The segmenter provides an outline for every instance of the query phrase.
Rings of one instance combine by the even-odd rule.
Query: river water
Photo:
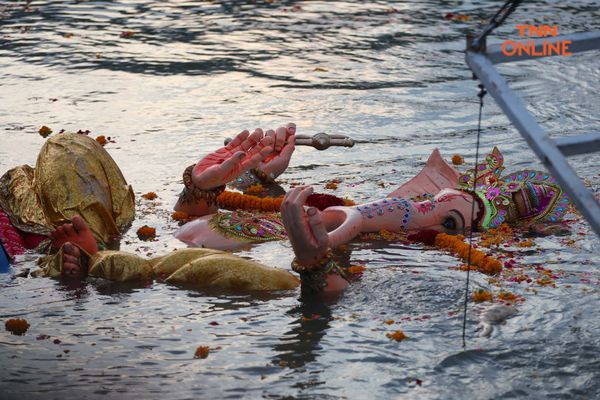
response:
[[[379,198],[416,173],[436,146],[448,157],[458,153],[473,163],[478,105],[477,86],[463,60],[464,36],[499,7],[499,1],[148,1],[150,0],[0,2],[0,173],[18,164],[33,163],[44,140],[36,131],[45,124],[55,132],[85,130],[114,139],[107,147],[138,195],[152,190],[159,195],[155,202],[138,198],[138,217],[122,241],[122,249],[150,256],[183,246],[171,237],[177,226],[170,218],[183,169],[242,129],[268,128],[296,121],[298,133],[311,134],[322,131],[349,135],[361,142],[351,149],[335,148],[322,152],[306,147],[297,149],[284,180],[314,184],[317,190],[361,200]],[[0,331],[0,398],[270,398],[382,398],[593,398],[600,395],[599,239],[572,213],[569,235],[534,238],[534,248],[506,248],[518,265],[531,276],[532,281],[490,283],[487,276],[473,272],[470,287],[508,290],[522,297],[514,315],[485,338],[476,333],[479,306],[468,305],[466,349],[461,344],[465,273],[451,269],[461,263],[451,255],[415,244],[356,242],[350,246],[350,263],[368,268],[346,293],[318,302],[299,302],[299,290],[264,294],[182,289],[160,284],[138,288],[93,281],[75,288],[50,279],[17,276],[35,264],[36,254],[26,254],[12,272],[1,277],[1,319],[26,318],[32,326],[23,337]],[[591,132],[600,125],[598,52],[500,66],[501,72],[552,136]],[[599,2],[544,0],[522,6],[490,41],[517,38],[513,23],[558,24],[560,33],[599,29]],[[488,95],[483,112],[482,150],[498,145],[505,155],[507,170],[542,166]],[[289,268],[293,253],[287,243],[269,243],[239,253],[269,265]],[[599,156],[575,157],[574,166],[596,192],[600,186]],[[144,224],[157,227],[157,242],[139,242],[134,232]],[[192,358],[199,344],[212,347],[207,359]],[[554,286],[539,283],[540,267],[551,272]],[[400,329],[410,338],[398,343],[385,335]],[[323,187],[332,177],[342,181],[334,192]],[[443,18],[452,11],[455,20]]]

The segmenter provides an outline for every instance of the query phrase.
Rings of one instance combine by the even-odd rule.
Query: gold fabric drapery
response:
[[[86,135],[64,133],[48,139],[39,153],[35,168],[25,165],[16,167],[6,172],[0,179],[0,205],[10,217],[12,223],[22,231],[47,235],[57,226],[71,221],[73,216],[80,215],[86,222],[99,242],[106,244],[114,237],[123,232],[133,221],[135,214],[135,204],[132,188],[127,183],[115,162],[101,145]]]

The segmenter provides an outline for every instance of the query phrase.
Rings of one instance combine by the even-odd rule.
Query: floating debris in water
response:
[[[156,193],[154,192],[148,192],[142,195],[141,196],[141,197],[147,200],[153,200],[157,198],[158,197]]]
[[[10,319],[5,322],[5,326],[6,330],[16,335],[22,335],[27,331],[30,326],[30,324],[24,319],[20,319],[16,318],[18,319]]]
[[[453,165],[462,165],[464,162],[464,158],[458,154],[454,154],[456,155],[453,155],[451,160]]]
[[[491,302],[493,301],[493,297],[492,293],[487,290],[483,289],[479,289],[479,290],[473,292],[471,296],[473,301],[476,302]]]
[[[48,127],[44,125],[38,131],[39,134],[44,138],[48,137],[53,131]]]
[[[151,241],[155,239],[156,235],[156,230],[155,228],[144,225],[137,230],[137,235],[140,240],[147,241]]]
[[[208,346],[198,346],[195,352],[194,357],[194,358],[199,359],[206,359],[208,356],[210,351],[210,347]]]
[[[397,330],[392,333],[387,333],[386,336],[387,337],[392,340],[399,342],[405,340],[409,338],[404,332],[400,330]]]

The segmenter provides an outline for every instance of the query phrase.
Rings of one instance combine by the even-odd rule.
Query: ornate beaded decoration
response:
[[[209,221],[210,226],[228,236],[243,240],[250,242],[261,242],[287,239],[285,228],[278,213],[266,213],[257,215],[253,213],[239,210],[232,212],[218,212]]]
[[[381,200],[371,203],[363,205],[357,207],[357,210],[360,211],[363,216],[370,219],[377,215],[381,216],[387,213],[399,214],[399,217],[393,216],[396,218],[401,218],[401,223],[397,230],[404,230],[406,229],[412,213],[412,206],[409,200],[402,198],[396,198],[394,197]]]
[[[225,189],[225,185],[209,190],[203,190],[194,186],[192,179],[192,172],[195,164],[193,164],[184,169],[183,178],[184,188],[180,195],[182,202],[187,203],[192,203],[203,199],[209,206],[217,204],[216,199]]]
[[[495,146],[493,150],[483,163],[477,165],[476,195],[481,199],[485,207],[485,214],[480,223],[482,229],[494,228],[505,222],[512,222],[518,219],[528,223],[546,220],[556,222],[562,218],[570,202],[553,177],[544,172],[533,170],[523,170],[500,177],[500,175],[504,170],[503,164],[504,158]],[[474,169],[470,169],[459,177],[459,187],[468,190],[473,188]],[[526,215],[519,215],[513,197],[516,192],[521,192],[525,207],[527,211]]]

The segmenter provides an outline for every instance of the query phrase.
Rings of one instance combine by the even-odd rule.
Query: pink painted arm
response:
[[[298,263],[308,266],[316,264],[324,258],[330,245],[329,238],[325,225],[317,209],[312,207],[305,210],[304,205],[308,196],[313,192],[312,187],[296,187],[286,194],[281,209],[283,221],[295,254]],[[324,288],[325,291],[337,291],[345,289],[349,284],[337,274],[329,274],[326,279],[327,284]]]

